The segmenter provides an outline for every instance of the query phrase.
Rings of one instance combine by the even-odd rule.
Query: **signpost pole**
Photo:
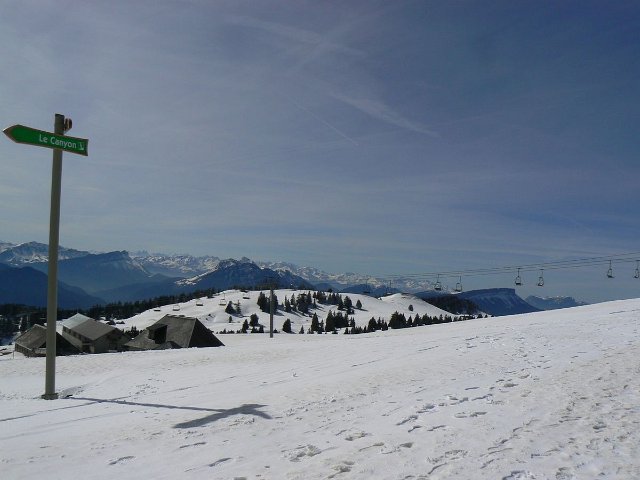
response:
[[[61,114],[55,114],[53,133],[39,130],[19,124],[8,127],[3,130],[6,136],[14,142],[53,149],[52,176],[48,265],[47,319],[46,332],[46,359],[45,392],[42,396],[43,399],[55,399],[59,396],[55,391],[56,330],[58,295],[57,272],[58,268],[59,232],[62,165],[62,156],[63,150],[84,156],[88,155],[88,139],[65,136],[65,132],[71,129],[72,121]]]
[[[58,395],[55,391],[56,334],[57,310],[57,281],[60,213],[61,186],[62,166],[62,150],[55,148],[53,152],[51,197],[48,263],[47,323],[46,330],[46,365],[45,392],[42,399],[57,399]],[[64,132],[64,116],[60,114],[55,114],[54,133],[61,136]]]
[[[274,285],[275,284],[271,283],[270,290],[270,329],[269,327],[270,338],[273,338],[273,326],[274,304]]]

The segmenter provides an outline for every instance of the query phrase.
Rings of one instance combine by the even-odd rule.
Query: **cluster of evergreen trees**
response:
[[[367,333],[382,330],[406,328],[439,324],[445,323],[449,323],[454,321],[453,317],[449,315],[444,315],[430,317],[426,314],[422,316],[416,313],[415,317],[411,316],[407,319],[405,315],[396,311],[392,314],[388,323],[380,318],[377,320],[372,317],[366,326],[352,326],[351,329],[347,328],[344,333],[347,334],[354,334]],[[459,317],[456,321],[466,320],[476,318],[473,316],[467,316],[463,317]]]
[[[238,333],[236,334],[257,333],[264,333],[264,326],[259,323],[259,319],[258,315],[254,313],[250,316],[249,320],[245,319],[240,329],[238,330],[227,330],[226,328],[216,333],[220,334],[231,334]],[[274,334],[278,332],[274,330]],[[231,322],[231,316],[230,319]]]
[[[266,313],[270,313],[270,295],[268,296],[261,291],[257,299],[257,303],[261,311]],[[274,314],[278,308],[278,300],[277,296],[274,291],[273,298],[274,296]]]
[[[0,336],[7,336],[18,332],[24,332],[36,324],[45,325],[46,321],[47,311],[46,307],[34,307],[21,304],[2,304],[0,307]],[[76,310],[58,309],[58,318],[67,318],[78,312]]]
[[[332,292],[325,293],[325,292],[320,291],[314,293],[314,297],[319,303],[324,304],[335,305],[339,311],[347,310],[347,315],[354,313],[352,299],[348,296],[342,297],[342,295]],[[356,303],[355,308],[362,309],[362,304],[359,299]]]
[[[236,314],[237,315],[241,315],[241,305],[239,299],[235,304],[231,301],[229,301],[225,309],[225,313],[232,315]]]
[[[297,312],[304,314],[308,314],[310,308],[317,308],[316,299],[311,294],[309,290],[307,293],[293,294],[290,299],[285,296],[284,306],[284,310],[286,313]]]

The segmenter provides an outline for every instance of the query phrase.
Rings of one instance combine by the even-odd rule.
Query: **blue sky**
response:
[[[639,206],[640,5],[636,2],[571,2],[517,1],[465,2],[143,1],[128,2],[0,1],[0,111],[3,128],[15,123],[51,130],[54,113],[63,113],[75,121],[70,135],[89,138],[89,158],[65,154],[60,242],[68,247],[101,251],[125,249],[287,261],[335,272],[349,271],[385,275],[515,265],[640,251],[637,240]],[[0,239],[8,241],[48,241],[51,152],[5,141],[0,141]],[[608,282],[601,269],[554,273],[541,295],[571,294],[590,301],[639,296],[640,282],[630,278],[636,265],[626,265],[627,272]],[[469,278],[468,288],[511,286],[511,277]]]

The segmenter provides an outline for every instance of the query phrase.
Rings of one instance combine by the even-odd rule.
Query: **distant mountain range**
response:
[[[111,290],[98,292],[102,297],[112,301],[131,301],[151,298],[163,295],[175,295],[209,289],[224,290],[234,288],[252,288],[257,286],[263,288],[271,284],[281,287],[311,288],[315,287],[304,279],[289,272],[279,272],[266,268],[262,268],[248,259],[244,258],[240,260],[229,259],[218,261],[214,268],[207,272],[190,278],[171,278],[155,275],[155,282],[146,282],[134,284],[128,284]]]
[[[60,308],[86,308],[100,303],[141,300],[164,295],[174,295],[209,289],[225,290],[235,287],[246,287],[265,286],[272,283],[277,286],[313,288],[313,284],[292,272],[261,267],[247,258],[222,260],[215,257],[195,257],[187,255],[170,256],[166,255],[145,255],[139,252],[133,258],[126,250],[106,253],[91,253],[60,247],[58,264],[59,302]],[[46,306],[48,246],[44,244],[33,242],[17,245],[0,241],[0,263],[2,267],[0,281],[0,303],[21,303],[34,306]]]
[[[494,316],[512,315],[539,311],[539,309],[529,304],[516,294],[515,289],[511,288],[495,288],[491,289],[485,289],[463,292],[460,294],[461,298],[469,300],[478,306],[481,310]]]
[[[97,253],[60,247],[58,268],[60,287],[59,304],[61,308],[85,308],[101,303],[133,301],[210,289],[223,290],[237,287],[252,288],[258,286],[264,289],[270,282],[281,288],[290,287],[340,291],[347,293],[364,293],[378,297],[398,292],[417,293],[422,298],[442,296],[443,292],[434,292],[432,282],[400,277],[391,284],[380,278],[352,273],[330,274],[317,269],[280,262],[254,262],[247,258],[223,260],[213,256],[170,255],[120,251]],[[45,244],[30,242],[17,245],[0,241],[0,303],[21,303],[34,306],[46,305],[46,280],[48,248]],[[452,295],[449,304],[466,311],[456,313],[473,313],[469,301],[480,311],[494,316],[529,312],[580,304],[572,299],[543,299],[531,296],[529,304],[517,296],[514,289],[504,288],[470,291]]]
[[[44,307],[47,303],[47,274],[30,267],[16,267],[0,264],[0,304],[21,304],[39,307]],[[86,308],[105,302],[102,299],[88,294],[80,288],[71,286],[63,282],[58,282],[58,306],[63,309]]]
[[[36,242],[30,242],[16,245],[9,243],[0,241],[0,263],[16,267],[18,267],[40,263],[46,263],[48,260],[48,245]],[[73,258],[84,257],[91,252],[81,251],[60,247],[58,256],[60,261]]]
[[[448,303],[453,305],[460,304],[468,310],[455,312],[463,314],[471,314],[484,313],[493,316],[501,316],[535,312],[541,310],[524,301],[521,297],[518,296],[513,288],[493,288],[487,289],[473,290],[454,294],[429,291],[418,293],[417,296],[442,308]],[[478,309],[478,311],[468,311],[469,307],[467,303],[460,301],[468,301]]]
[[[197,257],[185,254],[172,255],[158,254],[151,254],[145,251],[132,252],[130,256],[150,273],[164,275],[170,277],[175,277],[186,278],[199,275],[215,269],[221,260],[220,258],[212,256],[207,256]]]

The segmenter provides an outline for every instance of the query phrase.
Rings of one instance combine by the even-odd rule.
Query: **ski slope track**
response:
[[[45,472],[49,478],[136,479],[513,479],[640,479],[640,345],[639,340],[640,300],[625,300],[575,308],[358,335],[232,335],[220,336],[226,347],[61,357],[57,361],[57,389],[64,398],[50,402],[39,399],[44,387],[44,359],[0,356],[0,476],[9,479],[33,479]]]

